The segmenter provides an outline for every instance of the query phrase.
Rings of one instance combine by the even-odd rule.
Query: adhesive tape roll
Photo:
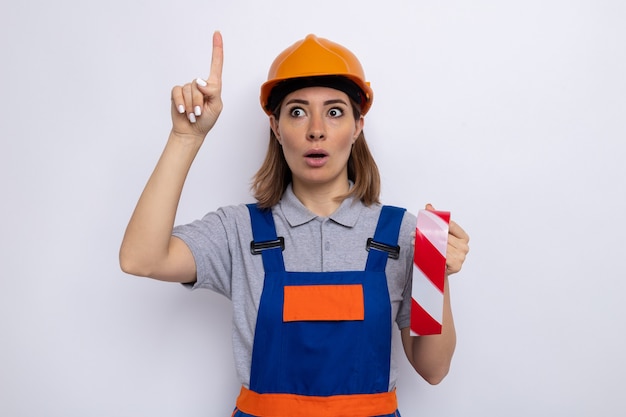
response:
[[[440,334],[442,328],[443,298],[446,264],[446,253],[450,216],[450,212],[438,211],[420,210],[417,217],[416,236],[415,240],[410,329],[412,335],[425,335]]]

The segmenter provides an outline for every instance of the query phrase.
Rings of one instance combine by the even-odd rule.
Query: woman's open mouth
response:
[[[325,151],[319,150],[313,150],[305,153],[305,159],[308,165],[312,167],[319,167],[324,165],[327,161],[329,156]]]

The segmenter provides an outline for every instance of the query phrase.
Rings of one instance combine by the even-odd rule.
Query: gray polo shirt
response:
[[[183,240],[192,252],[196,263],[197,281],[191,288],[205,288],[220,293],[233,301],[233,346],[236,370],[243,385],[249,389],[251,357],[258,308],[263,286],[264,272],[261,255],[252,255],[249,249],[252,235],[249,212],[245,204],[220,208],[189,224],[175,227],[173,235]],[[281,200],[272,210],[278,236],[285,238],[284,260],[286,271],[318,272],[335,271],[364,270],[367,258],[366,241],[373,236],[381,209],[380,205],[365,206],[362,202],[349,198],[345,199],[337,210],[329,217],[320,217],[308,210],[297,198],[289,185]],[[409,326],[410,312],[412,265],[413,258],[411,236],[416,226],[416,218],[413,214],[405,213],[399,237],[400,256],[398,260],[388,259],[386,271],[392,309],[392,318],[401,329]],[[392,356],[390,380],[390,390],[395,387],[397,372],[396,362]],[[391,356],[399,350],[393,348]]]

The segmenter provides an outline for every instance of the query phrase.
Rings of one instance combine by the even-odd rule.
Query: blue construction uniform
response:
[[[399,416],[395,391],[389,391],[391,344],[391,308],[385,268],[389,257],[399,252],[398,238],[405,209],[383,205],[373,239],[362,246],[370,251],[363,271],[309,272],[286,271],[282,254],[282,243],[276,232],[271,210],[260,210],[254,205],[249,205],[254,240],[250,249],[262,256],[265,276],[257,318],[252,357],[250,387],[242,389],[234,416],[313,417],[341,417]]]

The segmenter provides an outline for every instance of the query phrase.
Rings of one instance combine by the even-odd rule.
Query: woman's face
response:
[[[282,147],[283,153],[291,171],[294,190],[304,187],[336,187],[339,193],[346,192],[348,183],[347,163],[353,144],[358,137],[363,127],[363,116],[355,120],[351,103],[347,95],[342,91],[326,87],[307,87],[288,94],[283,100],[278,119],[271,115],[270,123],[275,135]]]

